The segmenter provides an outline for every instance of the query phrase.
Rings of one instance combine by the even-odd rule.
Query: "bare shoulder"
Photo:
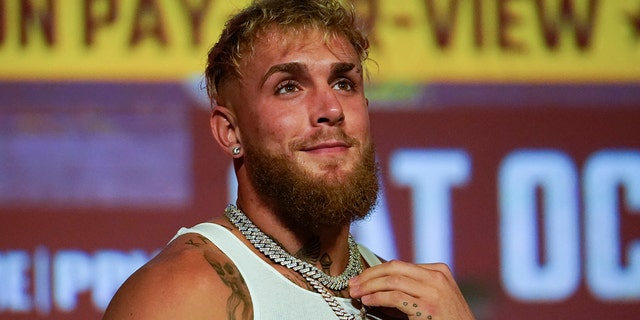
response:
[[[120,288],[107,308],[103,319],[178,319],[182,318],[197,319],[253,319],[251,300],[245,282],[231,260],[206,238],[198,234],[189,233],[176,238],[155,257],[132,275]]]

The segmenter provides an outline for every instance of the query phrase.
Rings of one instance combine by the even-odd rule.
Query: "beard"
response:
[[[375,158],[375,151],[372,143],[368,143],[364,147],[359,159],[350,173],[341,178],[332,172],[322,176],[311,174],[298,164],[293,162],[283,155],[274,154],[250,144],[245,146],[245,160],[251,164],[247,166],[247,172],[260,198],[267,203],[287,226],[293,229],[300,229],[314,232],[320,229],[347,225],[354,221],[364,219],[375,206],[377,201],[379,187],[378,180],[378,168]],[[325,164],[322,168],[326,170],[342,168],[341,161],[336,161]],[[342,134],[340,135],[354,145],[359,145],[356,141],[347,138]]]

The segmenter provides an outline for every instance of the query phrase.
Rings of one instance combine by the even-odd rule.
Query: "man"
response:
[[[293,319],[474,319],[447,266],[440,264],[418,265],[397,261],[383,263],[365,248],[354,244],[349,235],[350,222],[365,217],[377,200],[378,185],[374,151],[370,135],[367,101],[363,89],[363,62],[367,57],[368,42],[357,27],[353,12],[330,0],[267,0],[255,2],[228,22],[219,41],[210,51],[206,73],[207,85],[213,108],[211,124],[213,134],[222,151],[233,159],[238,185],[238,202],[226,208],[224,216],[190,229],[182,229],[170,244],[126,281],[114,297],[105,314],[105,319]]]

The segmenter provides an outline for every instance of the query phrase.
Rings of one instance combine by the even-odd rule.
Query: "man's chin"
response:
[[[351,176],[352,176],[353,172],[344,170],[344,168],[338,168],[328,169],[320,169],[312,172],[308,172],[308,177],[314,182],[332,186],[338,186],[343,184],[349,181]]]

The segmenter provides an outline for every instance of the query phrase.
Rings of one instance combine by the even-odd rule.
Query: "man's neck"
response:
[[[287,223],[269,207],[261,204],[261,201],[248,201],[239,197],[238,206],[245,214],[260,230],[271,238],[293,256],[314,265],[325,273],[334,276],[342,273],[346,268],[349,257],[348,237],[349,233],[349,226],[328,227],[312,231],[296,228]]]

